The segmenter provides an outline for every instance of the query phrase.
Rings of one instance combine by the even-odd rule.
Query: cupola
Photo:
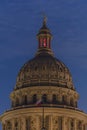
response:
[[[43,24],[39,31],[37,35],[38,43],[38,50],[37,54],[42,53],[44,50],[44,52],[49,53],[53,55],[53,53],[51,49],[51,44],[52,36],[51,32],[47,26],[46,23],[47,23],[47,19],[48,18],[44,17],[43,22]]]

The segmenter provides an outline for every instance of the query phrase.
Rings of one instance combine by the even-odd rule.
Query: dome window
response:
[[[60,68],[61,73],[62,72],[62,68]]]
[[[36,65],[35,67],[35,71],[37,71],[38,67]]]
[[[72,97],[70,100],[70,106],[74,107],[72,106],[74,106],[74,102]]]
[[[18,130],[18,122],[15,122],[15,130]]]
[[[57,103],[57,99],[55,93],[52,98],[52,102],[53,104]]]
[[[44,103],[42,104],[47,103],[47,95],[45,93],[42,97],[42,101]]]
[[[37,95],[35,93],[33,96],[33,103],[36,103],[37,99]]]
[[[19,104],[19,100],[20,99],[16,98],[16,106],[20,105]]]
[[[27,102],[27,95],[25,95],[24,98],[24,103],[26,106]]]
[[[7,130],[12,130],[12,126],[11,122],[7,122]]]
[[[65,104],[66,104],[66,96],[64,94],[62,97],[62,103]]]
[[[74,123],[72,119],[70,122],[70,130],[74,130]]]

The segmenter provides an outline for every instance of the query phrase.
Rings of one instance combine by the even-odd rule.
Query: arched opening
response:
[[[35,93],[33,96],[33,101],[31,102],[36,103],[37,101],[37,95]]]
[[[82,130],[82,124],[80,120],[78,123],[78,129],[81,130]]]
[[[24,95],[24,104],[27,105],[27,95]]]
[[[19,104],[19,100],[20,99],[16,98],[16,108]]]
[[[64,94],[62,97],[62,104],[65,105],[66,105],[66,96]]]
[[[43,104],[47,103],[47,95],[45,93],[42,97],[42,102]]]
[[[12,126],[11,122],[8,121],[7,124],[7,130],[12,130]]]
[[[75,101],[75,107],[77,107],[77,101]]]
[[[52,102],[53,104],[57,103],[57,98],[55,94],[53,94],[52,98]]]
[[[29,124],[29,119],[27,117],[26,122],[26,130],[29,130],[30,129]]]
[[[18,130],[18,122],[16,120],[15,125],[15,130]]]
[[[70,120],[70,130],[74,130],[74,124],[73,120]]]
[[[72,106],[74,106],[74,102],[72,97],[70,100],[70,106],[74,107]]]

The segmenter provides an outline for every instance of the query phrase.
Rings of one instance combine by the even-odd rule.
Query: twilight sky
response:
[[[1,114],[6,110],[10,108],[10,100],[9,96],[15,85],[18,72],[22,66],[26,61],[30,59],[34,56],[37,49],[38,43],[36,38],[36,34],[37,34],[39,29],[42,25],[43,17],[44,12],[48,18],[47,24],[53,34],[52,47],[56,57],[62,60],[69,68],[72,74],[74,84],[77,91],[80,95],[79,106],[79,108],[83,110],[87,113],[87,59],[87,0],[0,0],[0,114]]]

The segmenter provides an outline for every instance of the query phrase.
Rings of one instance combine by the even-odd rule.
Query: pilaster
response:
[[[53,130],[53,126],[52,115],[50,115],[49,118],[49,130]]]
[[[77,122],[75,118],[74,120],[74,130],[77,130],[76,122]]]
[[[12,130],[15,130],[15,120],[13,118],[11,122],[12,124]]]
[[[23,117],[21,119],[21,128],[20,126],[21,129],[19,130],[26,130],[26,119],[27,118]]]
[[[62,129],[65,130],[66,130],[66,119],[63,115],[62,120]],[[68,123],[68,122],[67,121],[67,123]]]

